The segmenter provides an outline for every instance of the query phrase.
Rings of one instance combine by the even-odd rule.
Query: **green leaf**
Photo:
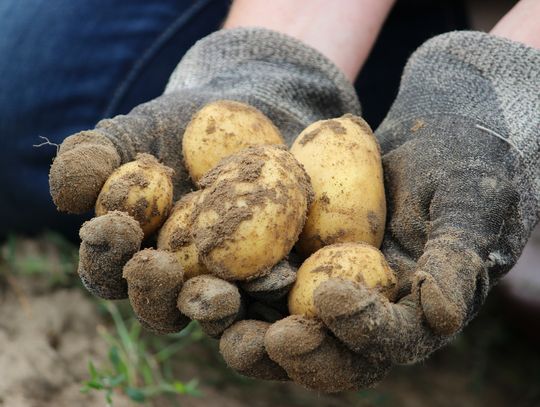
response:
[[[202,396],[202,394],[198,388],[198,380],[194,379],[191,379],[186,385],[185,383],[185,388],[186,394],[197,397]]]
[[[111,346],[110,350],[109,351],[109,359],[117,371],[120,370],[120,367],[122,363],[119,354],[118,348],[115,346]]]
[[[119,385],[125,381],[126,377],[124,374],[120,374],[110,379],[109,384],[110,387],[115,387]]]
[[[150,385],[154,384],[154,380],[152,371],[150,366],[146,364],[143,364],[143,365],[139,367],[139,372],[142,376],[146,385]]]
[[[108,389],[105,395],[106,400],[108,405],[112,405],[112,394],[113,394],[111,389]]]
[[[96,380],[92,380],[85,383],[89,390],[90,389],[102,390],[104,387],[104,386],[101,382]]]
[[[127,387],[125,391],[127,396],[131,399],[136,402],[143,403],[146,399],[145,395],[141,390],[131,387]]]
[[[95,367],[95,366],[91,360],[88,363],[88,370],[92,379],[96,379],[98,377],[98,373]]]
[[[177,381],[176,380],[173,384],[173,386],[175,390],[178,394],[184,394],[186,390],[186,387],[183,382]]]

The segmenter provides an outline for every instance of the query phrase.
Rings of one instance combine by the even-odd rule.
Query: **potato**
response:
[[[295,141],[290,150],[293,155],[304,167],[310,177],[315,195],[315,200],[309,211],[305,227],[300,236],[297,249],[306,256],[327,245],[343,242],[365,242],[379,248],[383,238],[386,216],[386,207],[381,158],[378,144],[368,124],[360,118],[352,115],[346,115],[339,118],[315,122],[304,130]]]
[[[198,251],[193,241],[191,232],[192,226],[192,215],[197,200],[200,196],[200,191],[196,191],[183,196],[175,205],[171,213],[159,232],[157,243],[158,249],[170,251],[174,253],[182,266],[184,271],[184,279],[186,280],[198,275],[209,273],[208,269],[199,259]]]
[[[202,176],[217,165],[220,160],[244,149],[251,146],[269,144],[285,144],[279,131],[265,115],[255,108],[239,102],[228,100],[219,100],[206,105],[193,116],[184,133],[182,144],[185,165],[193,181],[197,183]]]
[[[310,317],[316,316],[317,312],[314,304],[313,295],[314,291],[322,282],[332,278],[346,279],[378,290],[390,300],[394,300],[397,293],[397,279],[394,273],[387,263],[382,253],[375,247],[362,243],[341,243],[327,246],[317,251],[304,262],[297,272],[297,279],[289,294],[288,302],[290,314],[298,314]]]
[[[305,221],[307,210],[312,198],[312,193],[309,178],[301,166],[285,148],[280,146],[258,146],[246,149],[221,161],[219,165],[204,176],[199,182],[203,190],[194,214],[193,237],[201,258],[210,271],[217,276],[227,280],[249,280],[267,274],[273,266],[288,254],[296,241]]]
[[[156,158],[148,154],[138,154],[136,160],[125,164],[115,170],[107,180],[101,190],[96,202],[95,210],[97,217],[115,210],[126,212],[139,222],[146,238],[158,229],[167,217],[172,205],[173,193],[172,177],[173,170],[159,163]]]

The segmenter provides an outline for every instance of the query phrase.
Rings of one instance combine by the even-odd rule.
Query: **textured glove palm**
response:
[[[513,42],[475,32],[456,32],[437,37],[427,42],[412,55],[404,72],[399,93],[387,117],[376,133],[382,146],[389,215],[383,251],[399,276],[399,300],[395,303],[350,282],[331,279],[319,286],[314,297],[321,321],[292,316],[277,322],[261,333],[268,355],[286,370],[290,378],[308,387],[331,392],[365,387],[381,379],[392,364],[410,363],[423,359],[453,338],[478,311],[489,290],[514,264],[538,218],[540,190],[540,169],[538,162],[540,148],[540,52]],[[223,336],[222,345],[226,359],[236,360],[226,354],[230,347],[225,341],[242,337],[234,333],[248,330],[245,322],[229,328]]]

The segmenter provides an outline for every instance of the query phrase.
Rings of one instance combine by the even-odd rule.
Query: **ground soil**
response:
[[[229,371],[223,364],[215,343],[208,342],[191,345],[177,355],[176,374],[182,380],[199,379],[202,397],[183,396],[178,399],[180,405],[190,407],[349,406],[450,406],[531,407],[540,406],[540,356],[536,343],[517,331],[512,323],[516,319],[506,311],[504,297],[497,290],[490,297],[481,314],[464,333],[449,347],[438,352],[423,364],[395,369],[386,380],[374,389],[328,396],[307,391],[293,384],[243,379]],[[99,393],[81,394],[81,382],[88,379],[87,364],[89,359],[99,362],[106,359],[107,346],[98,333],[98,326],[111,323],[104,315],[100,314],[96,301],[79,286],[49,286],[35,276],[4,275],[0,275],[0,406],[13,407],[105,406],[103,395]],[[120,394],[114,394],[114,407],[136,405]],[[168,406],[173,405],[168,399],[160,399],[148,405]]]

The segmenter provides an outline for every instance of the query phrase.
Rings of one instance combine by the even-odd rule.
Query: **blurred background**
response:
[[[540,406],[540,356],[537,340],[518,327],[519,310],[512,308],[500,287],[493,290],[479,315],[451,345],[437,352],[424,363],[396,368],[380,385],[373,389],[328,396],[305,390],[295,384],[258,381],[244,378],[234,373],[225,366],[217,349],[217,342],[206,338],[194,323],[179,334],[157,336],[142,330],[125,301],[103,302],[88,294],[76,275],[77,247],[57,234],[51,232],[37,238],[10,237],[1,248],[0,279],[0,406],[88,407],[145,405],[154,406],[239,407],[302,406],[424,406],[497,407]]]
[[[66,227],[44,231],[30,237],[13,226],[4,231],[0,246],[0,406],[127,406],[136,405],[232,407],[251,406],[475,406],[540,406],[540,308],[540,283],[534,283],[540,274],[540,234],[537,229],[518,264],[505,281],[493,290],[479,316],[451,345],[437,352],[423,363],[396,368],[385,381],[373,389],[329,396],[308,391],[289,383],[274,383],[245,379],[226,368],[218,352],[216,342],[205,337],[195,323],[179,334],[158,336],[145,332],[135,320],[126,301],[103,302],[89,295],[82,287],[76,274],[78,245],[75,227]],[[366,119],[376,128],[396,93],[401,69],[411,51],[427,38],[440,32],[470,27],[486,31],[515,3],[509,0],[491,1],[400,1],[390,16],[378,42],[356,85],[363,103]],[[3,189],[0,203],[10,191]]]

